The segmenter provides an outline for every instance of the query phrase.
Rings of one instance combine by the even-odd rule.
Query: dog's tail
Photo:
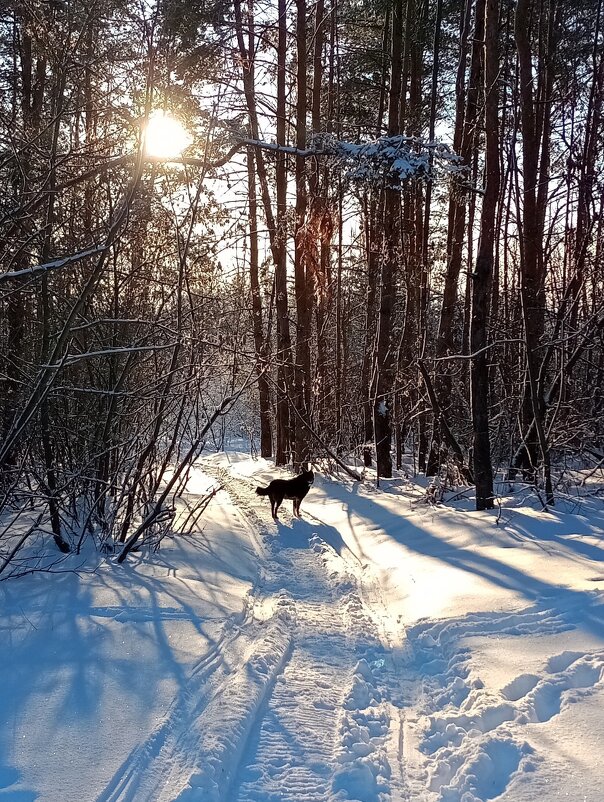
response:
[[[263,488],[259,486],[256,489],[256,493],[260,496],[265,496],[269,494],[269,487]]]

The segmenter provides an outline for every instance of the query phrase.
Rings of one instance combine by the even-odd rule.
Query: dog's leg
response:
[[[279,508],[283,501],[283,497],[281,496],[276,496],[275,501],[275,513],[274,518],[277,519],[278,515],[277,515]]]
[[[272,516],[274,520],[277,520],[277,499],[272,495],[270,496],[271,506],[271,510]]]

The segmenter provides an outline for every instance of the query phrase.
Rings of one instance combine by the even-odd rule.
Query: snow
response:
[[[251,145],[266,150],[285,153],[305,158],[313,156],[323,156],[346,178],[354,182],[376,182],[382,184],[386,175],[394,187],[400,188],[400,183],[412,178],[433,178],[440,174],[467,177],[468,170],[460,158],[443,142],[425,140],[420,137],[399,135],[387,136],[361,143],[345,141],[325,132],[312,135],[308,150],[251,139],[242,140],[241,145]]]
[[[604,508],[602,497],[577,487],[552,510],[544,512],[531,488],[499,484],[500,509],[475,513],[469,488],[437,506],[426,503],[425,483],[402,476],[380,484],[318,474],[297,521],[286,508],[275,525],[268,502],[253,491],[280,473],[270,462],[239,453],[221,453],[201,459],[187,484],[191,500],[221,485],[192,535],[164,540],[160,551],[132,553],[124,564],[93,553],[52,563],[52,573],[38,572],[0,582],[0,800],[54,802],[344,802],[487,802],[597,802],[602,796],[598,757],[604,745]]]
[[[462,165],[460,157],[451,151],[446,144],[438,142],[428,142],[418,137],[410,137],[398,135],[381,137],[375,140],[359,144],[339,140],[330,134],[320,133],[313,137],[312,144],[315,150],[330,156],[343,170],[345,176],[355,182],[383,182],[385,175],[396,186],[411,178],[432,178],[439,173],[465,175],[467,169]]]

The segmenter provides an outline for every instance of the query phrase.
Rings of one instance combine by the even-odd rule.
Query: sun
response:
[[[179,157],[192,140],[191,136],[180,121],[164,112],[159,111],[151,113],[144,132],[144,149],[147,156],[160,159],[167,159]]]

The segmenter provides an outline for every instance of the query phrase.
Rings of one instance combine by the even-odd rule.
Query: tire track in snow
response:
[[[265,568],[262,593],[269,608],[278,600],[279,609],[290,616],[292,643],[290,655],[266,700],[246,746],[230,799],[234,802],[321,802],[345,798],[379,802],[404,799],[401,775],[388,755],[398,751],[398,716],[394,716],[385,692],[389,662],[372,619],[363,608],[356,575],[319,535],[321,525],[285,518],[292,528],[281,526],[279,537],[274,537],[274,523],[268,523],[269,509],[254,494],[252,484],[221,473],[220,480],[246,515],[249,522],[266,536],[271,554]]]

